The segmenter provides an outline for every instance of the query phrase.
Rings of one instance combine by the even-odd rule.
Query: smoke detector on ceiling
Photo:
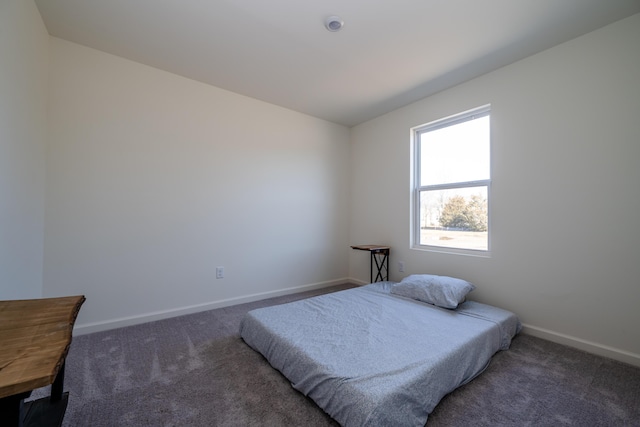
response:
[[[329,31],[334,32],[341,30],[344,25],[344,21],[338,16],[329,16],[325,21],[325,26]]]

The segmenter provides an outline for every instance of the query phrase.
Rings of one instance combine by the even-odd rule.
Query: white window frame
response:
[[[421,186],[420,168],[421,157],[420,148],[420,135],[424,133],[466,122],[467,121],[486,116],[491,116],[491,105],[485,105],[480,107],[421,125],[411,129],[412,156],[411,163],[412,188],[411,207],[411,249],[467,255],[489,257],[491,249],[491,169],[492,162],[491,153],[491,134],[489,145],[490,166],[489,179]],[[488,222],[487,227],[487,249],[456,248],[441,246],[420,244],[420,236],[421,230],[420,226],[421,214],[420,197],[422,191],[467,188],[471,187],[486,187],[487,195]]]

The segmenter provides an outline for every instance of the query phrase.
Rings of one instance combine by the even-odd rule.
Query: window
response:
[[[413,173],[413,216],[412,220],[413,236],[412,247],[422,249],[442,249],[453,252],[470,253],[489,252],[490,146],[490,106],[485,106],[480,108],[430,123],[413,129],[414,168]]]

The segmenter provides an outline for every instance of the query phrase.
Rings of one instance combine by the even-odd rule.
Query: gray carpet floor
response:
[[[208,311],[125,328],[74,337],[67,360],[65,388],[71,394],[63,426],[315,426],[334,426],[338,425],[311,401],[293,389],[284,377],[242,341],[238,334],[240,319],[251,309],[277,304],[349,287],[345,285]],[[640,426],[640,368],[635,367],[522,334],[515,338],[510,349],[496,354],[487,370],[474,380],[445,397],[429,417],[428,426]],[[48,394],[48,388],[35,390],[32,398]]]

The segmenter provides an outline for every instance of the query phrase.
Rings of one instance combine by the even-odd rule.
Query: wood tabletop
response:
[[[79,311],[85,300],[85,296],[72,296],[68,297],[22,300],[0,301],[0,398],[26,392],[52,384],[65,360],[71,342],[73,326]]]
[[[391,248],[389,246],[375,245],[354,245],[350,247],[353,249],[362,250],[372,251],[383,250],[387,250]]]

